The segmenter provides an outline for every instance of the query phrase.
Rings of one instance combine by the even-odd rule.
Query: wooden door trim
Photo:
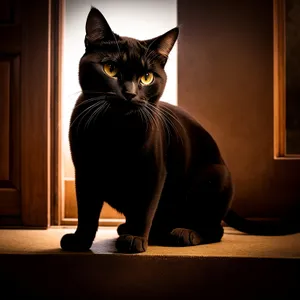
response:
[[[61,126],[61,106],[62,58],[63,37],[64,30],[65,0],[52,0],[51,18],[52,22],[52,28],[51,41],[52,39],[51,50],[52,54],[51,57],[52,61],[51,66],[51,115],[53,116],[51,142],[51,157],[52,155],[51,168],[52,172],[51,177],[52,181],[51,186],[53,193],[51,200],[51,225],[77,225],[77,218],[74,217],[77,215],[77,207],[66,205],[66,202],[70,202],[71,197],[74,203],[75,194],[74,189],[75,185],[74,178],[64,178],[63,171],[64,166],[63,161],[63,156],[61,144],[62,127]],[[99,223],[100,226],[115,226],[125,221],[122,215],[116,212],[105,203],[100,216]]]
[[[63,22],[64,8],[65,4],[63,0],[52,0],[51,15],[52,26],[51,31],[51,38],[52,42],[51,47],[51,104],[52,102],[51,108],[52,122],[51,127],[52,131],[51,138],[51,152],[52,156],[51,167],[51,189],[53,192],[51,199],[51,225],[61,225],[62,193],[62,183],[61,170],[62,166],[61,143],[61,101],[60,97],[61,93],[62,57]]]
[[[22,216],[22,225],[43,228],[48,228],[50,221],[50,136],[51,132],[50,127],[51,118],[50,113],[50,88],[51,78],[50,73],[51,59],[50,55],[51,51],[51,0],[32,0],[29,5],[26,1],[21,1],[22,39],[21,75],[22,79],[21,86],[21,127],[21,184]]]
[[[273,23],[274,40],[273,44],[274,50],[274,72],[273,70],[274,78],[274,158],[285,157],[285,138],[286,140],[285,131],[286,118],[285,109],[285,52],[285,44],[284,33],[285,29],[284,14],[284,1],[280,0],[273,0]]]
[[[274,146],[274,159],[279,160],[300,160],[300,154],[287,154],[286,151],[286,51],[285,32],[286,28],[285,21],[285,0],[273,0],[273,52],[274,54],[273,65],[274,96]]]

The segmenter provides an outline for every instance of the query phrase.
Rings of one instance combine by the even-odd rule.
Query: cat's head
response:
[[[114,34],[105,18],[98,9],[92,7],[88,15],[86,23],[86,33],[85,42],[86,50],[80,61],[79,74],[79,80],[83,93],[87,92],[106,93],[112,95],[116,95],[120,102],[127,102],[139,104],[148,102],[156,104],[164,90],[167,78],[164,68],[169,54],[177,39],[179,30],[175,28],[158,37],[143,41],[121,36]]]

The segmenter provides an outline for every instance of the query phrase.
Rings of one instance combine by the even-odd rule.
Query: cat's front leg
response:
[[[88,176],[88,174],[76,172],[75,181],[77,203],[78,213],[78,224],[76,232],[73,234],[67,234],[62,237],[61,242],[61,249],[69,251],[86,251],[90,249],[94,240],[98,227],[98,223],[101,209],[103,205],[103,201],[101,198],[101,192],[99,189],[99,185],[92,176]]]
[[[116,242],[116,247],[119,252],[126,253],[138,253],[146,251],[148,246],[148,239],[152,223],[165,182],[166,174],[165,170],[163,168],[150,178],[144,178],[143,184],[141,181],[136,189],[131,194],[133,206],[132,206],[125,215],[126,219],[126,232],[120,232],[120,235]]]

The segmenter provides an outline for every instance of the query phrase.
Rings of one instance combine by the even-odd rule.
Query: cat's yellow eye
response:
[[[143,85],[149,85],[153,82],[154,78],[154,77],[153,73],[150,72],[145,74],[140,78],[140,80]]]
[[[103,69],[106,74],[111,77],[115,77],[116,76],[118,72],[118,68],[112,63],[106,63],[103,65]]]

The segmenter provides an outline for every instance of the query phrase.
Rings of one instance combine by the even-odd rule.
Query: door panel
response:
[[[20,180],[20,94],[20,64],[21,42],[21,28],[19,20],[19,10],[20,8],[19,3],[7,0],[0,3],[0,40],[5,42],[0,44],[0,217],[19,217],[21,213]]]
[[[0,60],[0,97],[1,101],[0,120],[0,141],[1,145],[0,150],[0,193],[1,191],[0,212],[1,215],[20,215],[20,174],[19,170],[20,156],[20,126],[19,128],[20,120],[19,109],[20,105],[19,88],[20,72],[19,55],[13,56],[3,56]]]
[[[44,0],[27,2],[18,0],[6,0],[0,2],[0,134],[0,225],[21,225],[43,227],[48,226],[49,212],[49,122],[49,80],[50,62],[49,58],[50,32],[50,10],[49,1]]]
[[[0,150],[0,180],[9,180],[9,123],[10,119],[9,117],[10,107],[10,103],[9,99],[10,95],[9,91],[10,83],[10,62],[6,60],[0,62],[0,92],[1,92],[0,96],[2,100],[1,106],[0,117],[1,122],[0,125],[0,130],[1,144],[2,146]]]
[[[232,1],[228,2],[219,0],[211,1],[192,1],[186,6],[186,1],[178,0],[178,23],[182,24],[178,47],[179,57],[179,86],[178,94],[179,104],[191,112],[215,138],[232,173],[236,191],[233,208],[245,217],[270,218],[282,217],[299,207],[300,193],[300,160],[274,159],[273,68],[273,0],[259,1],[261,0]]]

